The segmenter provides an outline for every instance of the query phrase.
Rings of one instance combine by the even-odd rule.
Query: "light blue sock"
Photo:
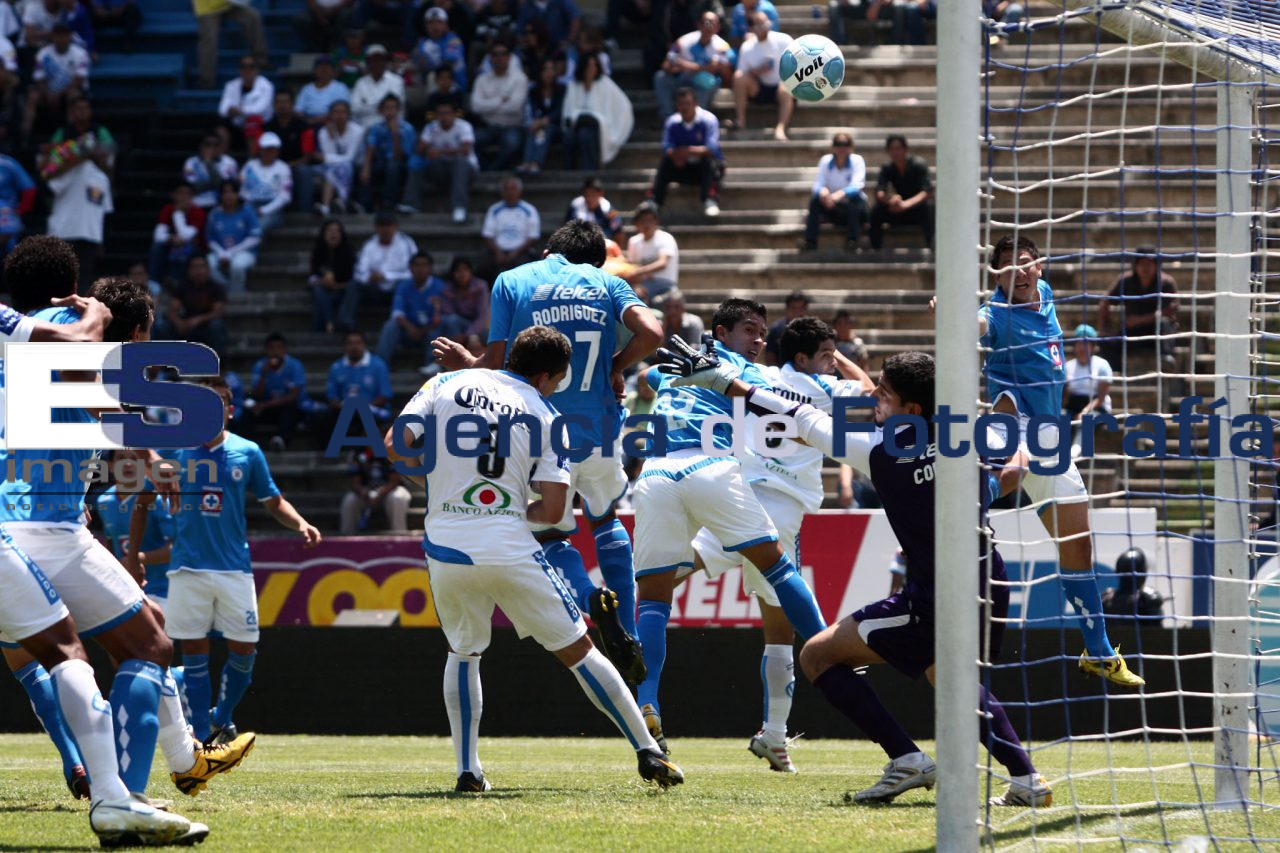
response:
[[[1114,657],[1116,653],[1109,641],[1105,625],[1101,600],[1094,572],[1092,570],[1085,572],[1061,571],[1061,581],[1064,593],[1068,601],[1079,616],[1079,625],[1085,641],[1086,648],[1090,656],[1096,658],[1107,658]]]
[[[170,667],[169,672],[173,678],[176,685],[179,698],[181,702],[184,718],[189,722],[191,718],[190,708],[186,693],[185,672],[183,667]]]
[[[196,738],[204,742],[211,734],[211,725],[210,711],[212,703],[212,690],[209,669],[209,658],[207,654],[183,654],[185,691],[188,701],[189,711],[187,718],[191,725]]]
[[[634,576],[632,543],[623,525],[615,519],[594,531],[597,555],[605,585],[616,593],[619,604],[619,616],[622,626],[634,637],[636,633],[636,592]]]
[[[157,664],[137,659],[123,661],[117,671],[110,693],[110,701],[115,727],[121,780],[132,793],[144,793],[147,785],[159,735],[158,711],[164,679],[164,670]]]
[[[62,716],[51,676],[40,663],[33,661],[14,673],[28,695],[33,709],[61,756],[64,778],[71,779],[75,766],[83,766],[83,762],[76,744]]]
[[[252,673],[256,656],[255,652],[247,655],[229,653],[222,673],[221,686],[217,705],[213,712],[213,724],[220,727],[232,724],[235,709],[244,696],[252,680]]]
[[[808,586],[795,563],[785,553],[776,563],[762,573],[778,595],[780,605],[790,622],[802,639],[807,640],[825,628],[826,624],[812,590]]]
[[[666,652],[666,632],[671,610],[671,603],[641,599],[638,606],[637,637],[643,646],[643,654],[647,670],[647,677],[637,688],[637,704],[642,706],[648,704],[660,713],[658,693]]]
[[[586,614],[590,613],[590,595],[596,588],[588,575],[581,555],[569,541],[561,539],[547,544],[543,549],[544,555],[570,588],[579,607]]]

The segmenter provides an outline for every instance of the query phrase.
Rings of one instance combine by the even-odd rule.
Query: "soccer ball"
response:
[[[795,39],[782,54],[779,61],[779,73],[782,84],[796,99],[809,102],[819,102],[831,96],[842,84],[845,71],[844,58],[840,47],[823,35],[809,34]]]

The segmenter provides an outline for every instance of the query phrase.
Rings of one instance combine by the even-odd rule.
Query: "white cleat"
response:
[[[131,794],[129,798],[115,801],[99,801],[90,808],[91,829],[98,835],[102,847],[107,848],[126,846],[153,846],[177,843],[197,827],[203,827],[204,836],[208,834],[208,829],[201,824],[193,824],[186,818],[153,806],[147,798],[139,794]]]
[[[886,765],[881,779],[873,786],[855,794],[854,801],[860,803],[887,803],[909,790],[922,787],[929,791],[934,787],[937,769],[934,761],[922,751],[905,755],[891,761]]]
[[[800,737],[800,734],[790,738],[778,738],[763,730],[752,737],[748,749],[753,754],[768,761],[771,769],[775,771],[792,774],[798,772],[790,758],[788,750],[790,744]]]
[[[1003,795],[990,798],[989,804],[993,806],[1012,806],[1038,808],[1052,806],[1053,792],[1044,777],[1039,773],[1011,778],[1009,787]]]

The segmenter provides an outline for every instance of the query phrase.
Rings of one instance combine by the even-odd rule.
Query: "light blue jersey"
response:
[[[110,542],[113,553],[122,561],[128,553],[131,515],[136,502],[136,494],[121,494],[114,484],[98,496],[95,506],[95,511],[103,526],[104,534]],[[154,551],[173,541],[174,521],[164,500],[158,499],[152,504],[147,516],[148,520],[140,550],[144,552]],[[167,598],[169,562],[145,565],[146,592],[150,597]]]
[[[174,544],[171,560],[171,570],[190,569],[201,571],[235,571],[251,573],[250,552],[246,534],[246,492],[251,490],[260,502],[281,494],[271,476],[264,454],[256,443],[227,431],[224,442],[211,449],[204,447],[178,449],[169,457],[180,463],[184,476],[184,491],[179,510],[175,515]],[[213,461],[217,473],[211,472],[205,460]]]
[[[733,407],[729,398],[723,394],[709,389],[697,387],[676,387],[671,385],[672,378],[653,367],[648,373],[646,378],[657,393],[653,414],[667,419],[667,454],[689,449],[702,448],[701,434],[703,421],[708,417],[718,415],[732,415]],[[740,355],[730,351],[717,341],[715,347],[719,359],[742,370],[739,378],[745,383],[767,389],[772,386],[761,369]],[[731,430],[727,424],[715,426],[713,432],[715,447],[727,450],[731,447]]]
[[[625,281],[586,264],[570,264],[562,255],[555,254],[498,275],[492,291],[489,342],[507,341],[509,347],[521,330],[538,325],[554,327],[569,339],[573,352],[569,373],[549,400],[561,414],[586,416],[590,426],[569,425],[569,440],[577,448],[589,442],[594,448],[602,444],[601,420],[608,415],[615,419],[612,433],[616,434],[626,411],[619,405],[611,385],[612,359],[617,347],[616,326],[630,306],[645,307]]]
[[[983,367],[988,381],[988,398],[993,404],[1003,393],[1012,396],[1020,415],[1058,415],[1062,405],[1062,389],[1066,379],[1062,335],[1050,285],[1042,279],[1037,284],[1040,302],[1038,307],[1011,306],[1001,287],[978,312],[987,322],[987,330],[980,343],[989,350]]]

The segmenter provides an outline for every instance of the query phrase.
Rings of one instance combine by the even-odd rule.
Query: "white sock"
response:
[[[761,665],[761,677],[765,695],[763,730],[776,738],[786,738],[787,722],[792,704],[792,693],[794,689],[794,655],[793,646],[781,644],[766,644]]]
[[[449,652],[444,674],[443,689],[456,757],[457,775],[469,772],[479,777],[483,772],[478,753],[478,734],[483,705],[483,700],[479,669],[480,656],[464,656]]]
[[[113,721],[110,706],[102,697],[89,664],[81,660],[68,660],[54,667],[51,671],[61,711],[80,751],[91,785],[93,803],[105,800],[115,801],[129,798],[129,792],[120,777]]]
[[[195,764],[195,758],[193,738],[189,730],[177,684],[171,673],[166,669],[161,692],[161,698],[158,714],[160,728],[158,742],[171,772],[182,773],[191,769]]]
[[[640,711],[633,696],[614,666],[597,649],[592,648],[582,661],[570,668],[592,703],[615,723],[637,751],[644,749],[658,750],[658,746],[645,725]]]

